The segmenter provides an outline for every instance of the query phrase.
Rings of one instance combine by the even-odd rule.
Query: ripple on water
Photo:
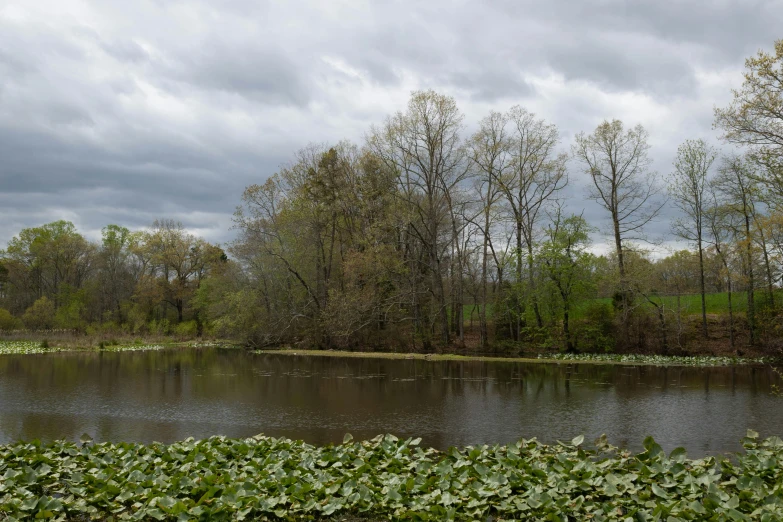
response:
[[[200,438],[212,435],[249,436],[259,433],[303,439],[313,443],[339,442],[347,431],[359,439],[390,431],[401,436],[423,436],[425,444],[437,446],[511,442],[519,438],[537,437],[543,441],[568,440],[581,433],[590,441],[605,432],[611,442],[637,444],[651,434],[668,450],[684,445],[692,455],[739,449],[738,441],[750,427],[766,435],[783,434],[783,416],[779,415],[782,400],[770,394],[771,385],[781,380],[770,369],[755,367],[674,368],[635,366],[531,364],[502,362],[396,360],[247,354],[239,350],[228,351],[207,347],[195,350],[55,355],[4,355],[0,360],[0,440],[66,437],[76,439],[86,432],[98,440],[172,441],[191,436]]]

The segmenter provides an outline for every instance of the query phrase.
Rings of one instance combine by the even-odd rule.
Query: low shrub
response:
[[[178,337],[185,338],[192,338],[197,336],[198,330],[198,323],[194,320],[189,321],[185,321],[178,324],[174,328],[174,332]]]
[[[0,307],[0,331],[7,331],[5,332],[16,330],[23,328],[23,324],[21,320],[15,317],[6,309]]]

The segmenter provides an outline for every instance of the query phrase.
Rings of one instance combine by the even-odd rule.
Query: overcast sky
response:
[[[646,1],[582,0],[540,2],[514,0],[483,2],[426,0],[367,2],[345,0],[298,2],[252,0],[194,1],[136,0],[0,0],[0,249],[22,228],[67,219],[93,240],[109,222],[139,229],[159,217],[174,218],[213,242],[230,240],[231,215],[245,186],[264,180],[308,142],[329,143],[345,138],[360,142],[369,126],[405,106],[411,90],[431,88],[456,97],[470,131],[490,109],[504,110],[517,103],[560,127],[566,151],[577,131],[592,131],[603,119],[619,118],[629,125],[640,123],[649,130],[655,171],[668,174],[677,145],[688,137],[716,141],[717,133],[711,129],[713,107],[728,104],[731,88],[741,86],[744,59],[783,36],[783,1]],[[569,191],[572,207],[592,219],[601,213],[583,200],[586,178],[572,162]],[[650,229],[654,234],[668,231],[669,210]]]

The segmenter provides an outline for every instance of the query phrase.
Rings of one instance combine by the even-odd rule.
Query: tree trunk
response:
[[[698,244],[699,256],[700,280],[701,303],[702,309],[702,333],[704,338],[708,337],[706,310],[705,274],[704,268],[703,251],[701,232],[701,228],[699,224],[699,229],[697,232],[698,236],[697,240]]]
[[[523,270],[522,257],[522,223],[518,219],[517,224],[516,239],[517,253],[516,257],[517,265],[517,290],[515,293],[515,311],[516,327],[513,333],[513,337],[515,341],[521,341],[522,315],[522,300],[520,294],[521,287],[523,278],[522,274]]]
[[[774,295],[773,280],[772,272],[766,242],[762,236],[761,241],[767,279],[767,290],[770,309],[774,311],[775,307]]]
[[[485,209],[485,216],[482,259],[481,286],[481,303],[479,319],[480,321],[480,348],[486,348],[488,341],[488,333],[486,309],[487,305],[487,285],[489,234],[489,203]],[[488,202],[491,192],[491,183],[488,189]]]
[[[732,299],[732,281],[730,275],[727,278],[727,285],[728,289],[727,293],[728,299],[729,321],[730,346],[732,350],[735,350],[735,342],[734,321]]]
[[[442,275],[440,269],[440,262],[435,251],[435,245],[432,245],[430,255],[431,279],[435,295],[436,305],[438,307],[437,314],[440,323],[441,339],[444,345],[450,344],[450,336],[448,316],[445,300],[445,293]]]
[[[755,337],[756,324],[755,317],[755,305],[754,292],[755,282],[753,269],[752,248],[750,226],[750,217],[746,212],[745,216],[746,238],[746,248],[748,277],[747,300],[747,314],[750,336],[749,341],[750,345],[755,345],[756,340]]]
[[[629,291],[626,279],[626,274],[619,219],[616,213],[612,213],[613,226],[618,264],[620,275],[620,302],[622,322],[622,334],[626,349],[630,347],[630,324],[629,326],[630,300]]]
[[[533,246],[531,241],[527,241],[528,255],[528,290],[530,294],[538,328],[543,328],[543,323],[539,308],[539,305],[535,289],[534,266]]]

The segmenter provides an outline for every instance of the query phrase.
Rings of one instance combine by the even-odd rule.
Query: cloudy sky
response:
[[[67,218],[93,239],[108,222],[139,229],[159,217],[175,218],[213,242],[230,240],[231,215],[245,185],[264,180],[304,145],[350,139],[360,142],[367,128],[405,105],[411,90],[431,88],[454,96],[465,114],[468,133],[490,109],[503,110],[518,103],[560,127],[566,151],[577,131],[594,129],[604,118],[618,118],[630,125],[640,123],[649,129],[655,170],[668,174],[677,145],[686,138],[717,139],[711,127],[713,106],[724,106],[741,83],[744,58],[782,38],[783,1],[600,0],[540,1],[370,1],[158,0],[0,0],[0,249],[22,228]],[[575,210],[597,217],[597,209],[582,201],[586,181],[574,162],[569,189]],[[668,210],[652,231],[667,231]]]

